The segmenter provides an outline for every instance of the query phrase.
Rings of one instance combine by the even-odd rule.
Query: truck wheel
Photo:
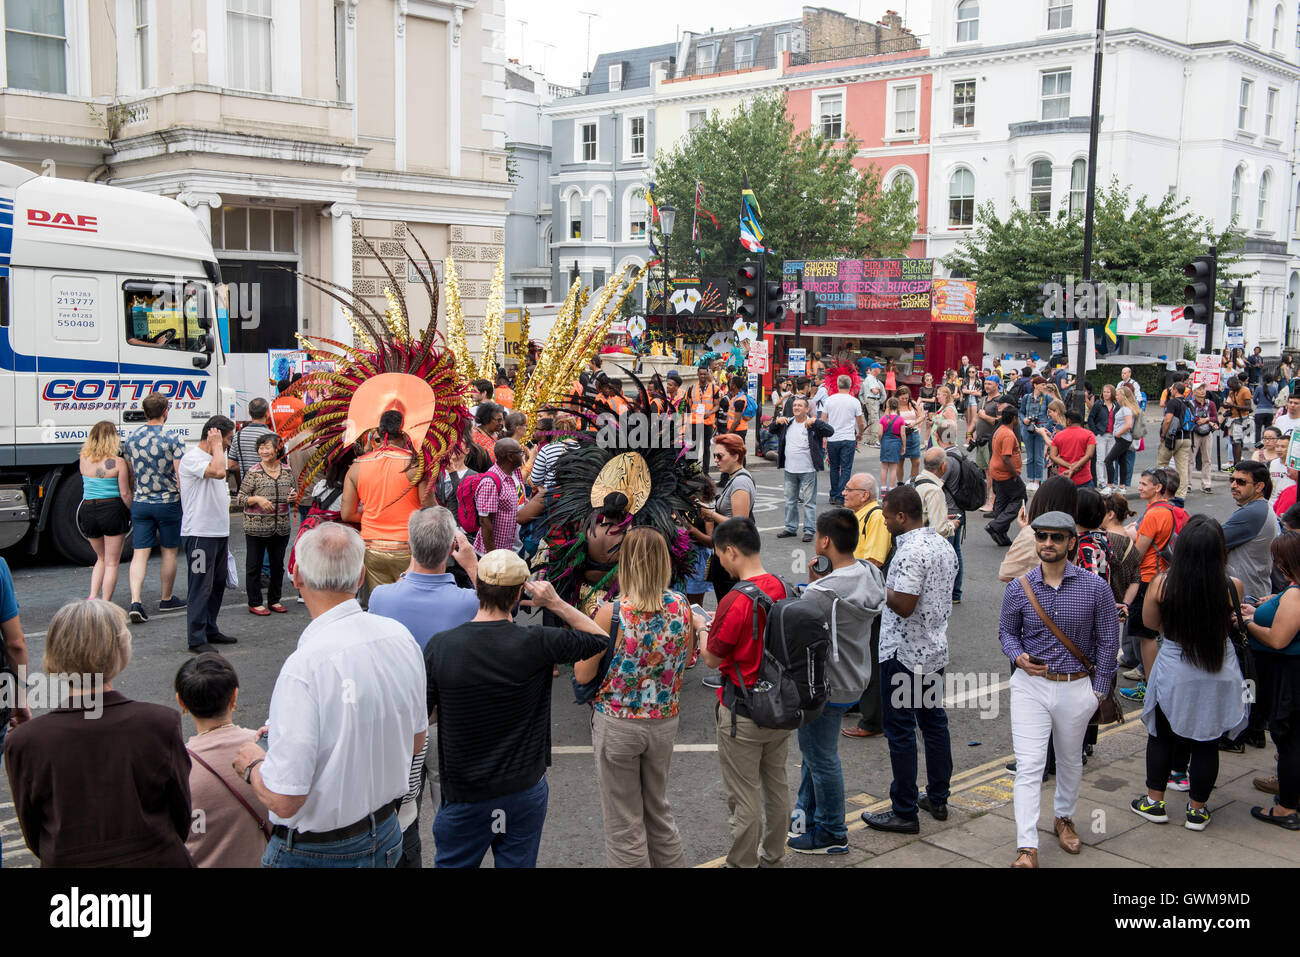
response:
[[[83,491],[80,472],[74,468],[64,473],[55,491],[51,514],[47,526],[51,541],[59,555],[68,562],[87,567],[93,566],[96,560],[94,550],[81,533],[76,523],[77,508],[81,504]],[[121,557],[122,566],[128,564],[132,554],[131,537],[128,532]],[[119,571],[119,586],[124,579],[127,570],[123,566]]]

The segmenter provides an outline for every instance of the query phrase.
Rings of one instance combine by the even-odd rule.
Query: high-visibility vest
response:
[[[685,398],[685,408],[689,417],[688,421],[692,425],[706,425],[711,426],[715,425],[718,400],[718,387],[710,383],[702,392],[697,381],[687,390]]]

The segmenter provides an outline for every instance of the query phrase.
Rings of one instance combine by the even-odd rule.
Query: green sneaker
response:
[[[1132,801],[1130,807],[1135,813],[1149,821],[1162,824],[1168,822],[1168,815],[1165,801],[1152,801],[1145,795]]]
[[[1205,830],[1211,819],[1209,812],[1206,808],[1197,809],[1188,804],[1186,808],[1186,814],[1185,827],[1190,830],[1199,831]]]
[[[1126,688],[1119,691],[1120,696],[1129,701],[1141,702],[1145,700],[1146,684],[1144,680],[1136,688]]]

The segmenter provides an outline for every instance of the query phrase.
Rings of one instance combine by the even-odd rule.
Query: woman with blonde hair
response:
[[[130,509],[132,498],[126,462],[121,456],[119,435],[115,423],[105,420],[94,424],[80,452],[79,467],[82,479],[83,495],[76,518],[78,528],[94,550],[97,559],[92,571],[90,599],[102,598],[110,602],[115,587],[126,534],[130,528]]]
[[[69,677],[68,697],[63,706],[19,725],[8,734],[4,756],[16,815],[27,845],[45,867],[193,867],[184,843],[191,829],[190,766],[181,735],[181,713],[170,707],[129,700],[112,686],[131,659],[131,638],[124,609],[103,600],[77,600],[64,605],[52,618],[45,637],[44,668],[48,675]]]
[[[898,403],[898,414],[902,417],[904,426],[904,442],[902,458],[911,461],[911,478],[915,480],[920,470],[920,433],[926,429],[926,414],[913,403],[910,389],[906,386],[900,386],[895,393]],[[899,472],[901,484],[901,462]]]
[[[669,589],[671,562],[667,541],[653,528],[637,527],[627,532],[620,550],[618,595],[612,603],[600,607],[593,620],[611,634],[606,674],[593,700],[592,732],[596,774],[601,796],[607,864],[612,867],[685,867],[685,859],[680,836],[667,799],[668,773],[677,730],[682,675],[705,621],[694,617],[684,595]],[[596,680],[603,654],[575,663],[575,677],[581,684]]]
[[[1112,487],[1126,491],[1131,479],[1129,460],[1129,453],[1133,439],[1133,427],[1142,413],[1132,390],[1122,385],[1116,391],[1116,405],[1113,423],[1113,444],[1104,461],[1107,472],[1107,482]]]
[[[939,436],[945,424],[952,424],[954,428],[954,436],[957,434],[955,430],[958,419],[958,414],[951,389],[946,385],[939,387],[936,391],[936,411],[932,418],[932,425],[930,431],[930,444],[937,444]]]

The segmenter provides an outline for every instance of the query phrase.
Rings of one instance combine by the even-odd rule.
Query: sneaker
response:
[[[1123,678],[1132,681],[1143,682],[1145,676],[1141,666],[1137,666],[1123,673]]]
[[[777,538],[788,538],[795,537],[797,533],[793,531],[787,530],[783,530],[777,534]]]
[[[1185,827],[1190,830],[1197,831],[1202,831],[1206,829],[1211,819],[1209,812],[1206,808],[1195,809],[1189,803],[1186,808],[1186,814]]]
[[[129,616],[130,621],[134,623],[143,623],[148,621],[149,617],[146,612],[142,603],[135,602],[130,605]]]
[[[849,849],[847,838],[836,838],[829,835],[826,831],[816,826],[812,832],[790,837],[787,842],[788,847],[798,853],[811,854],[838,855],[846,854]]]
[[[173,595],[173,597],[159,602],[158,611],[164,613],[178,611],[185,611],[187,607],[187,600]]]
[[[1190,783],[1189,778],[1186,772],[1172,772],[1168,779],[1167,785],[1168,789],[1182,792],[1186,792],[1190,790]]]
[[[720,689],[724,683],[720,671],[712,670],[702,677],[702,682],[703,686],[713,689]]]
[[[219,653],[218,649],[210,643],[206,642],[196,646],[190,646],[188,649],[191,654],[197,655],[207,653]]]
[[[803,543],[807,543],[812,542],[813,538],[812,534],[804,534],[801,540]]]
[[[1165,801],[1152,801],[1145,795],[1132,801],[1130,806],[1133,812],[1149,821],[1162,824],[1168,822],[1168,815]]]
[[[1144,680],[1135,688],[1120,689],[1119,695],[1128,701],[1142,702],[1145,698],[1146,686]]]

